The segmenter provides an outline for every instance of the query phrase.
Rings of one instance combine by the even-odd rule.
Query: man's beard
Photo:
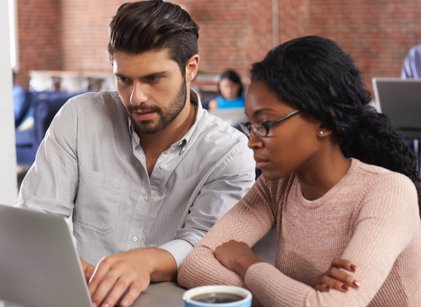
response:
[[[170,125],[183,109],[186,103],[186,82],[184,78],[183,81],[175,98],[168,108],[163,109],[156,105],[152,105],[142,104],[138,106],[129,106],[127,110],[132,121],[135,127],[136,132],[145,133],[151,134],[159,132],[163,130]],[[134,112],[139,110],[156,112],[160,118],[157,124],[153,125],[152,121],[137,121],[130,115]]]

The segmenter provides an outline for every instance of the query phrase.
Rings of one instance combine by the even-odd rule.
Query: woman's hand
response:
[[[337,258],[335,258],[332,262],[329,269],[323,274],[317,277],[312,287],[318,291],[324,292],[328,292],[331,288],[342,292],[346,292],[350,288],[356,288],[360,287],[360,283],[350,274],[344,271],[345,270],[352,272],[356,272],[357,266],[353,264],[348,260]]]
[[[261,261],[253,252],[247,244],[243,242],[239,242],[234,240],[231,240],[222,244],[216,248],[214,254],[217,260],[224,266],[228,269],[235,272],[243,279],[244,279],[247,269],[252,265],[256,263]]]

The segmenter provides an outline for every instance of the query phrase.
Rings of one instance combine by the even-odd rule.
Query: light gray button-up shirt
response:
[[[61,215],[72,221],[73,231],[80,256],[95,265],[103,256],[140,247],[159,247],[171,252],[179,266],[193,246],[200,240],[213,224],[245,194],[254,182],[255,164],[245,136],[225,122],[203,110],[198,97],[193,91],[191,96],[192,102],[197,105],[196,121],[185,136],[160,155],[150,176],[148,176],[145,155],[139,143],[139,138],[130,125],[130,121],[117,92],[90,93],[78,96],[68,101],[55,117],[37,153],[36,160],[23,181],[18,199],[18,205]]]

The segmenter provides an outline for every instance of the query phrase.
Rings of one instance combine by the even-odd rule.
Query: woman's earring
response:
[[[319,130],[318,133],[319,136],[323,136],[324,135],[324,131],[323,130]]]

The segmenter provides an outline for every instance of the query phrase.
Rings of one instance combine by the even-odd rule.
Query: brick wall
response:
[[[63,69],[67,70],[90,71],[107,71],[111,72],[111,65],[107,54],[108,32],[108,24],[120,5],[128,1],[106,0],[61,0],[62,4],[62,19],[63,35],[62,39],[63,51]]]
[[[17,82],[27,87],[28,81],[28,70],[61,69],[63,61],[60,38],[61,34],[61,26],[60,17],[61,8],[60,1],[54,0],[26,0],[24,1],[16,1],[18,14],[18,33],[17,38],[19,46],[19,72],[17,75]]]
[[[271,47],[277,43],[300,35],[317,34],[334,39],[348,52],[352,55],[363,73],[369,87],[372,76],[399,76],[403,59],[411,45],[421,42],[421,1],[417,0],[373,0],[369,1],[359,0],[234,0],[179,0],[175,2],[185,7],[201,27],[199,45],[201,57],[201,72],[216,73],[227,67],[235,68],[246,78],[251,63],[261,59]],[[19,79],[25,86],[27,71],[31,69],[54,69],[107,72],[111,70],[106,51],[108,36],[108,24],[119,5],[126,1],[108,0],[28,0],[18,2],[19,13],[20,72]]]
[[[344,50],[351,54],[364,76],[366,82],[371,88],[371,78],[375,76],[400,76],[403,59],[411,46],[421,43],[421,21],[419,17],[421,12],[421,2],[416,0],[388,1],[371,1],[357,0],[351,1],[311,0],[299,0],[299,6],[296,0],[281,0],[283,8],[280,15],[281,25],[281,41],[302,35],[315,34],[330,38],[338,42]],[[296,16],[300,17],[294,21]]]
[[[217,73],[228,67],[234,68],[244,76],[248,75],[249,67],[251,63],[262,58],[271,46],[271,21],[269,17],[271,16],[271,1],[252,1],[248,0],[226,1],[214,1],[217,5],[208,5],[213,1],[202,0],[194,0],[190,1],[185,1],[185,6],[200,26],[200,35],[199,44],[201,59],[201,71],[212,73]]]

